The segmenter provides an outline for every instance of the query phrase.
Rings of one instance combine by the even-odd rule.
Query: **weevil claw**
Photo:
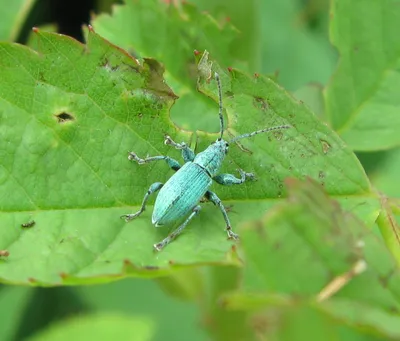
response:
[[[170,136],[169,135],[165,135],[165,137],[164,144],[167,145],[171,144],[172,140]]]
[[[134,213],[136,214],[129,214],[121,215],[120,218],[125,220],[125,222],[129,222],[138,216],[140,214]]]
[[[128,155],[128,160],[135,160],[137,157],[137,155],[133,152],[129,152]]]
[[[161,243],[157,243],[153,245],[154,250],[158,252],[160,252],[163,248],[164,247],[163,243],[159,242]]]
[[[256,179],[254,178],[256,178],[254,173],[245,173],[245,175],[246,177],[251,179],[254,180]]]
[[[228,239],[238,240],[240,239],[238,234],[234,233],[229,226],[227,229]]]
[[[245,179],[248,178],[252,180],[256,179],[255,178],[255,174],[254,173],[250,173],[246,172],[242,169],[238,169],[236,170],[240,173],[241,177]]]
[[[179,150],[184,149],[185,149],[186,145],[184,142],[180,143],[177,143],[174,141],[172,139],[169,135],[165,135],[165,137],[164,144],[173,146],[174,147]]]
[[[147,160],[139,158],[136,153],[132,152],[129,152],[128,159],[132,161],[133,160],[137,162],[137,163],[141,165],[141,164],[145,164]]]

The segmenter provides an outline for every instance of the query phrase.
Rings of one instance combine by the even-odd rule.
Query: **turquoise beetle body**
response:
[[[169,224],[174,222],[186,216],[196,206],[212,184],[212,179],[205,169],[203,168],[195,162],[187,162],[169,179],[161,189],[158,195],[154,206],[152,218],[152,223],[157,226]]]
[[[211,202],[219,208],[225,221],[228,238],[238,239],[238,235],[233,232],[226,210],[221,201],[215,193],[209,190],[213,180],[222,185],[231,185],[244,183],[246,179],[255,177],[252,173],[247,173],[238,168],[241,177],[238,178],[231,174],[218,174],[220,168],[229,148],[229,144],[243,138],[247,138],[258,134],[274,130],[290,128],[289,124],[260,130],[238,136],[228,142],[223,139],[224,127],[222,101],[222,91],[219,76],[215,72],[215,77],[218,85],[220,129],[220,137],[205,150],[197,155],[184,142],[176,143],[167,135],[164,143],[180,150],[185,163],[182,167],[179,162],[167,156],[154,156],[143,159],[137,156],[134,152],[130,152],[128,158],[142,164],[160,160],[164,160],[176,173],[164,184],[157,182],[151,185],[144,197],[140,210],[132,214],[126,214],[122,216],[127,222],[137,217],[145,210],[148,199],[151,194],[159,191],[154,207],[152,217],[152,223],[157,226],[172,224],[187,216],[185,221],[175,230],[160,242],[153,245],[158,252],[162,249],[180,234],[194,216],[198,214],[201,208],[199,201],[204,198]]]

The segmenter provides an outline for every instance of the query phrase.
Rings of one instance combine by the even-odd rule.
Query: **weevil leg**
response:
[[[226,225],[226,229],[228,236],[229,239],[239,240],[239,236],[235,233],[232,230],[231,224],[227,213],[226,209],[219,198],[215,193],[211,191],[207,191],[205,195],[206,198],[217,206],[218,206],[224,218]]]
[[[135,213],[131,214],[126,214],[121,216],[121,219],[125,219],[126,222],[128,222],[139,216],[139,215],[145,211],[147,201],[148,201],[150,195],[156,192],[161,189],[164,184],[159,182],[155,182],[157,183],[154,183],[150,186],[143,199],[141,207],[139,211]]]
[[[241,184],[245,182],[247,178],[252,179],[256,178],[255,177],[253,173],[248,173],[242,170],[243,169],[238,169],[239,173],[240,173],[241,177],[240,179],[231,174],[220,174],[216,176],[213,178],[216,182],[220,184],[225,185]]]
[[[138,157],[134,152],[130,152],[127,159],[136,161],[139,164],[143,164],[161,160],[165,160],[167,163],[169,167],[175,171],[179,170],[181,166],[178,161],[167,156],[158,156],[148,157],[143,159]]]
[[[187,146],[185,142],[179,143],[174,142],[170,136],[167,135],[166,134],[164,143],[167,145],[170,145],[179,150],[181,150],[182,156],[185,162],[193,161],[195,157],[195,153],[192,149]]]
[[[154,248],[156,251],[160,251],[168,244],[179,235],[192,219],[194,217],[198,214],[202,206],[198,205],[194,207],[192,212],[184,222],[174,231],[170,234],[164,239],[161,242],[154,244]]]

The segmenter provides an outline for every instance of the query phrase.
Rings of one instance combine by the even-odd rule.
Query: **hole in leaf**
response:
[[[58,123],[62,124],[68,121],[74,121],[75,119],[76,118],[72,115],[68,113],[64,112],[61,113],[54,116],[57,118]]]

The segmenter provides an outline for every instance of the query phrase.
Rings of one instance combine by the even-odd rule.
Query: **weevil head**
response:
[[[202,167],[208,172],[211,177],[213,177],[219,173],[219,170],[225,157],[228,152],[229,148],[229,143],[220,137],[214,142],[206,149],[202,152],[196,155],[194,162],[198,164]]]
[[[207,148],[207,149],[211,148],[209,149],[213,148],[215,153],[219,155],[221,155],[221,156],[223,159],[228,152],[229,148],[229,143],[222,138],[220,137]]]

